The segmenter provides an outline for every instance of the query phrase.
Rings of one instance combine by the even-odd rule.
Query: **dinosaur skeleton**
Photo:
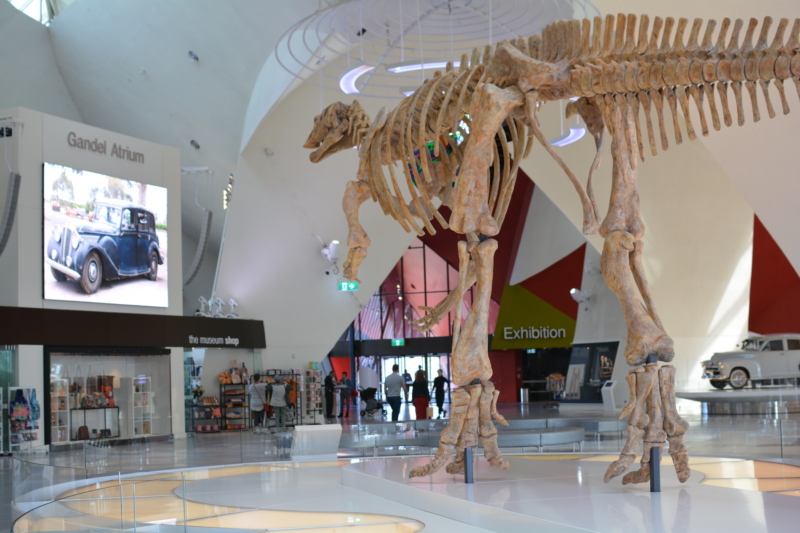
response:
[[[744,22],[737,18],[726,46],[731,19],[724,19],[714,41],[717,22],[709,19],[701,41],[702,19],[693,20],[687,44],[682,44],[689,20],[655,17],[651,30],[649,16],[621,15],[604,19],[559,21],[546,26],[540,35],[500,44],[462,56],[458,70],[449,62],[444,73],[437,72],[393,110],[382,108],[372,122],[358,103],[332,105],[315,118],[315,126],[305,145],[314,163],[346,148],[359,147],[358,180],[349,182],[342,202],[350,230],[344,274],[353,281],[371,241],[357,219],[359,206],[371,197],[408,232],[436,234],[431,220],[468,238],[459,243],[459,281],[455,290],[416,324],[427,331],[456,306],[453,340],[453,381],[460,387],[453,392],[452,420],[441,436],[440,447],[429,465],[412,469],[410,477],[426,475],[440,469],[456,448],[456,460],[447,467],[448,473],[463,473],[464,450],[481,439],[489,462],[500,469],[509,467],[497,448],[497,432],[491,419],[506,423],[496,411],[497,392],[489,380],[493,372],[488,359],[487,328],[495,239],[503,224],[521,160],[529,155],[535,137],[563,169],[578,193],[583,211],[583,233],[598,233],[605,239],[601,263],[602,277],[619,298],[629,331],[624,356],[633,369],[627,377],[631,398],[620,418],[630,415],[626,443],[619,457],[606,471],[605,482],[629,469],[643,440],[642,468],[623,477],[623,484],[648,481],[651,450],[667,442],[681,483],[690,477],[684,435],[689,425],[676,414],[674,387],[675,367],[646,360],[672,361],[675,349],[656,311],[642,263],[644,225],[641,217],[637,184],[639,160],[645,162],[645,141],[639,118],[644,110],[647,139],[652,155],[658,154],[652,110],[656,113],[661,149],[669,149],[664,110],[671,112],[676,144],[682,144],[681,119],[690,141],[697,137],[690,113],[690,101],[699,112],[701,134],[709,135],[706,104],[715,130],[732,125],[728,88],[733,91],[738,125],[745,124],[742,84],[749,94],[754,122],[760,120],[756,86],[760,86],[769,116],[776,116],[769,90],[771,83],[777,89],[784,115],[789,111],[783,83],[791,78],[800,96],[800,19],[795,20],[787,43],[783,42],[789,19],[781,19],[768,45],[772,18],[765,17],[756,45],[752,43],[759,21],[750,19],[742,45],[738,41]],[[538,109],[545,102],[578,97],[567,105],[567,117],[580,114],[595,140],[597,152],[585,187],[548,142],[538,125]],[[612,190],[607,216],[601,222],[591,183],[601,161],[607,133],[611,136]],[[461,328],[461,298],[473,284],[477,290],[476,301]],[[453,212],[446,222],[432,203],[436,197]],[[408,202],[397,182],[405,178]]]

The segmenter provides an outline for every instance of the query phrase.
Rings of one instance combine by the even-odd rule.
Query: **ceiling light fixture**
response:
[[[275,47],[275,58],[282,67],[300,80],[337,93],[357,94],[392,100],[399,99],[398,89],[412,85],[419,86],[432,69],[445,69],[448,59],[461,68],[459,61],[464,53],[469,57],[475,48],[482,50],[486,46],[539,34],[546,25],[562,18],[591,19],[601,13],[587,0],[325,0],[320,8],[287,29]]]
[[[583,138],[586,133],[586,129],[578,126],[579,127],[570,127],[568,132],[560,136],[555,139],[549,141],[550,145],[562,147],[575,142]]]
[[[417,60],[414,60],[397,63],[389,64],[385,66],[386,70],[393,73],[402,73],[428,69],[444,69],[447,65],[447,61],[428,61],[424,63],[421,63]],[[453,61],[454,68],[458,68],[460,65],[460,61]]]
[[[340,77],[339,85],[342,91],[346,94],[356,94],[360,93],[359,89],[355,86],[355,83],[360,76],[374,69],[375,67],[367,65],[362,65],[352,69],[344,74]]]

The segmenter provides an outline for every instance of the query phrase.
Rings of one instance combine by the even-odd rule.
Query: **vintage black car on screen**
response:
[[[49,238],[45,253],[45,260],[56,280],[60,282],[70,279],[78,281],[85,292],[91,294],[97,291],[103,279],[114,280],[145,275],[151,280],[157,280],[158,265],[165,263],[159,245],[154,214],[142,206],[129,202],[106,199],[97,202],[89,223],[72,225],[56,226]]]

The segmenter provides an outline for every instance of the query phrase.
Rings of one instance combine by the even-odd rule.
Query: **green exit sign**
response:
[[[359,282],[353,281],[347,281],[343,282],[338,282],[338,290],[343,291],[354,291],[358,290],[359,286]]]
[[[395,339],[392,339],[391,344],[393,346],[404,346],[405,344],[405,339],[403,338],[399,338]]]

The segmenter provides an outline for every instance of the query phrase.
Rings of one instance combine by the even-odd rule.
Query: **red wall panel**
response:
[[[521,386],[521,353],[517,350],[505,350],[503,351],[493,351],[489,352],[489,356],[493,371],[492,381],[500,392],[497,402],[518,402],[517,392]]]
[[[760,334],[781,333],[800,333],[800,281],[800,277],[761,221],[755,216],[754,221],[753,254],[749,317],[749,330]]]

